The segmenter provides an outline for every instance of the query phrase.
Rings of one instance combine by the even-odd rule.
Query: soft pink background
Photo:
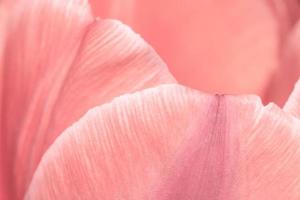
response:
[[[265,102],[274,101],[281,105],[286,99],[299,75],[299,64],[289,62],[294,58],[286,58],[287,45],[289,38],[292,33],[299,16],[299,4],[293,0],[284,1],[256,0],[231,0],[227,1],[207,0],[189,0],[185,1],[173,0],[153,0],[149,1],[123,0],[90,0],[95,15],[106,18],[117,18],[128,24],[151,44],[168,65],[171,71],[180,83],[208,92],[237,94],[242,93],[254,93],[260,95]]]

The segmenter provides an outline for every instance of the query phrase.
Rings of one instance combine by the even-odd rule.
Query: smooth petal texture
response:
[[[148,0],[144,1],[132,0],[125,1],[121,0],[91,0],[92,8],[97,15],[105,17],[113,17],[123,20],[140,33],[150,42],[166,62],[177,80],[181,83],[205,91],[234,94],[247,93],[255,93],[263,97],[270,88],[270,83],[274,73],[284,70],[281,66],[281,49],[285,42],[286,38],[299,16],[300,10],[300,3],[296,0],[245,0],[241,1],[235,0],[226,1],[204,0],[189,0],[185,1],[173,0],[162,1],[158,0]],[[264,101],[273,101],[283,104],[282,97],[269,95]],[[288,94],[283,89],[283,99],[287,100]],[[294,83],[288,85],[290,92]]]
[[[73,0],[65,1],[43,1],[33,0],[30,4],[24,1],[15,11],[15,20],[11,28],[5,56],[4,81],[4,95],[3,104],[5,108],[1,114],[4,120],[2,131],[6,138],[2,141],[6,148],[5,154],[10,156],[5,163],[9,180],[15,180],[14,185],[16,192],[9,192],[17,195],[17,198],[22,198],[23,194],[42,155],[48,147],[62,131],[76,121],[90,108],[111,100],[115,96],[160,84],[174,82],[165,65],[152,48],[128,27],[116,21],[92,19],[86,2]],[[11,168],[15,174],[13,178]]]
[[[232,96],[208,95],[176,85],[165,85],[118,98],[107,104],[93,109],[60,136],[44,155],[42,160],[35,174],[25,199],[55,199],[59,198],[84,199],[160,199],[221,199],[225,200],[236,199],[262,200],[269,198],[279,200],[285,199],[296,200],[300,198],[300,150],[300,125],[299,120],[288,115],[272,104],[264,108],[257,97],[249,96],[236,97]]]
[[[281,67],[276,70],[270,81],[268,90],[264,97],[267,102],[276,99],[279,105],[283,105],[287,100],[287,98],[292,91],[293,87],[298,79],[300,72],[300,20],[290,32],[285,39],[285,43],[282,47],[281,62]]]
[[[291,31],[298,20],[300,16],[299,9],[300,11],[300,5],[298,0],[265,0],[266,4],[270,7],[275,18],[276,19],[277,19],[281,34],[280,33],[283,44],[284,44],[284,41],[288,35],[290,31]]]
[[[3,82],[2,84],[3,78],[3,55],[5,43],[6,35],[6,14],[4,6],[0,1],[0,114],[2,110],[2,98]],[[5,180],[8,179],[4,176],[7,176],[3,173],[5,167],[3,164],[5,161],[4,157],[0,154],[0,199],[6,199],[8,198],[6,192],[6,184]],[[2,120],[0,120],[0,152],[4,152],[5,149],[3,145],[2,144],[3,137],[1,133],[2,132],[1,128]]]

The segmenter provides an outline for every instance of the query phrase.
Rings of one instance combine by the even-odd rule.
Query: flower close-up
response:
[[[155,200],[300,200],[300,79],[300,33],[300,2],[296,0],[186,0],[1,0],[0,8],[0,200],[52,200],[56,199]]]

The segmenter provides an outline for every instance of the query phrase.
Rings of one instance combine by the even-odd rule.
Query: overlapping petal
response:
[[[281,87],[277,93],[272,85],[275,74],[291,70],[287,66],[282,65],[283,49],[290,32],[299,17],[300,5],[297,0],[245,0],[241,1],[233,0],[228,1],[194,0],[180,1],[168,0],[164,1],[156,0],[139,1],[135,0],[126,1],[120,0],[91,0],[92,7],[97,15],[122,19],[145,37],[164,59],[180,83],[205,91],[234,94],[247,93],[254,93],[263,97],[265,102],[273,101],[282,105],[289,95],[286,91],[291,91],[294,83],[287,80],[281,80],[287,89]],[[295,76],[299,76],[300,72],[296,71]]]
[[[300,128],[299,120],[288,115],[273,104],[264,107],[258,98],[253,96],[244,96],[236,97],[232,96],[208,95],[176,85],[165,85],[118,98],[109,103],[93,109],[60,136],[45,154],[35,174],[26,197],[28,199],[55,199],[60,198],[83,199],[173,199],[264,199],[268,198],[297,200],[300,196],[300,177],[298,173],[300,169],[300,138],[299,134]]]
[[[3,109],[1,115],[2,123],[1,142],[4,147],[1,156],[5,158],[4,167],[8,175],[9,187],[15,189],[9,193],[21,198],[41,157],[47,148],[63,130],[77,120],[90,108],[111,100],[115,96],[153,86],[158,84],[174,82],[165,65],[152,48],[145,43],[142,38],[125,25],[116,21],[95,19],[91,16],[87,1],[76,0],[60,1],[56,0],[46,1],[33,0],[29,2],[24,0],[19,2],[10,16],[9,36],[7,40],[3,70]]]
[[[5,18],[0,12],[0,82],[1,139],[0,198],[7,194],[12,198],[22,198],[41,158],[50,145],[54,143],[44,156],[27,193],[28,199],[87,198],[120,199],[264,199],[268,198],[296,200],[300,198],[299,156],[300,140],[298,135],[300,128],[298,116],[299,87],[297,86],[284,108],[285,112],[271,104],[264,108],[258,98],[249,96],[239,97],[216,95],[207,95],[176,85],[161,86],[130,95],[123,96],[109,103],[114,97],[162,84],[175,82],[163,62],[149,45],[129,28],[118,21],[92,18],[87,1],[83,0],[29,0],[17,0],[17,4],[7,4],[12,10]],[[182,83],[208,91],[220,91],[229,93],[252,92],[262,95],[268,90],[266,97],[280,99],[292,84],[292,79],[286,81],[285,75],[297,77],[300,72],[298,66],[299,58],[298,51],[299,27],[290,32],[298,18],[298,4],[291,0],[286,3],[278,1],[249,1],[228,3],[220,2],[217,7],[214,1],[187,1],[184,9],[179,1],[161,1],[157,4],[153,1],[138,2],[133,0],[126,3],[117,0],[103,4],[107,11],[106,15],[122,18],[150,40],[170,65],[173,72]],[[80,119],[89,108],[105,104],[92,110]],[[164,12],[163,18],[157,14]],[[73,122],[77,122],[65,131]]]

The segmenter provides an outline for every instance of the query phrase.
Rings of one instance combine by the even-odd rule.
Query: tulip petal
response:
[[[269,198],[277,200],[285,199],[294,200],[299,199],[300,181],[300,151],[299,120],[287,115],[274,105],[263,106],[258,98],[250,96],[243,96],[239,97],[219,95],[208,95],[176,85],[165,85],[120,97],[109,103],[93,109],[77,122],[60,135],[44,155],[31,183],[25,199],[101,199],[105,200],[120,199],[224,199],[250,199],[261,200]]]
[[[2,107],[2,98],[3,82],[2,84],[3,78],[3,55],[5,43],[6,33],[6,15],[7,15],[4,8],[4,5],[0,3],[0,113],[1,115]],[[5,180],[7,180],[6,174],[2,172],[6,171],[5,170],[5,166],[2,164],[5,163],[5,159],[1,154],[1,152],[5,152],[5,148],[4,147],[1,143],[3,143],[1,141],[3,140],[1,132],[1,128],[2,120],[0,120],[0,168],[0,199],[4,199],[2,200],[8,199],[7,192],[7,186]]]
[[[293,87],[295,83],[299,77],[300,73],[300,34],[300,20],[294,27],[294,29],[290,32],[286,38],[283,47],[282,45],[281,67],[276,70],[270,81],[268,91],[265,96],[266,101],[271,101],[275,99],[278,105],[284,105],[284,102],[287,101],[287,98],[292,91]]]
[[[46,107],[44,113],[39,113],[40,107],[36,107],[32,116],[27,118],[28,124],[24,129],[23,134],[19,140],[17,160],[18,166],[22,165],[24,170],[28,171],[28,163],[31,163],[30,172],[32,173],[40,159],[43,153],[54,140],[64,129],[77,120],[90,108],[101,104],[110,100],[115,96],[164,83],[173,82],[173,80],[164,64],[149,46],[138,36],[127,27],[116,21],[105,20],[96,23],[87,34],[80,51],[71,70],[70,70],[59,95],[54,104]],[[29,133],[32,127],[37,126],[37,120],[41,120],[39,130]],[[43,100],[42,97],[51,90],[43,89],[39,97]],[[51,101],[47,100],[46,102],[39,105],[43,106]],[[32,148],[32,140],[36,141]],[[19,173],[25,173],[18,168]]]
[[[220,111],[215,120],[216,124],[210,136],[203,136],[199,131],[181,151],[167,174],[160,183],[161,187],[154,199],[160,200],[199,199],[238,200],[248,199],[259,200],[271,199],[278,200],[287,199],[292,200],[296,200],[300,198],[300,177],[299,173],[300,167],[300,138],[299,134],[300,130],[300,121],[292,117],[287,115],[278,107],[273,104],[269,104],[268,106],[261,109],[256,115],[256,119],[252,121],[244,117],[246,113],[242,111],[240,116],[243,120],[237,121],[226,112],[226,115]],[[227,97],[227,106],[231,105],[238,99],[231,99]],[[244,111],[244,105],[239,108]],[[222,124],[228,124],[224,127],[222,130]],[[242,129],[235,128],[242,126]]]
[[[7,17],[7,34],[2,71],[3,73],[3,89],[1,119],[1,146],[3,146],[2,156],[5,161],[3,165],[5,169],[3,173],[9,176],[6,185],[12,189],[15,183],[12,176],[16,159],[16,148],[20,137],[22,136],[21,131],[27,117],[31,115],[35,106],[40,107],[39,112],[43,112],[42,108],[48,105],[37,105],[37,93],[42,88],[47,89],[50,82],[54,90],[58,91],[61,83],[66,75],[75,57],[80,45],[80,39],[84,34],[86,30],[86,26],[93,21],[87,2],[83,0],[68,0],[64,1],[54,0],[47,0],[43,1],[37,0],[17,0],[14,5],[9,1],[3,1],[9,11]],[[43,99],[51,99],[56,98],[48,91],[44,93]],[[33,127],[25,134],[29,136],[35,133],[37,127]],[[28,178],[26,173],[22,174],[19,173],[15,175],[21,179]],[[10,191],[9,195],[16,195],[17,191]],[[28,141],[33,146],[34,140]],[[33,122],[38,125],[40,121]],[[28,149],[21,149],[26,152]],[[17,166],[18,169],[22,166]]]
[[[274,16],[277,19],[280,30],[280,35],[283,42],[288,35],[290,30],[294,29],[293,28],[300,16],[299,9],[300,11],[300,5],[298,0],[284,0],[286,1],[278,0],[264,0],[268,5],[271,9]]]
[[[188,0],[184,1],[164,0],[146,0],[142,1],[134,0],[125,1],[121,0],[91,0],[92,7],[95,13],[102,17],[112,17],[123,20],[140,33],[150,42],[166,62],[177,80],[181,83],[205,91],[234,94],[247,93],[254,93],[264,97],[265,93],[270,89],[269,84],[274,72],[281,66],[281,48],[289,32],[299,17],[300,5],[297,0],[245,0],[241,1],[233,0],[222,0],[218,1],[206,0]],[[280,98],[270,96],[265,101],[273,101],[283,103]],[[284,98],[289,97],[283,89]]]
[[[184,138],[188,136],[199,124],[199,117],[203,114],[209,115],[209,108],[215,101],[213,96],[199,96],[197,92],[190,92],[185,88],[174,85],[166,85],[129,95],[122,96],[109,103],[91,110],[78,122],[61,134],[54,143],[44,155],[35,175],[27,196],[28,199],[48,199],[63,198],[78,199],[82,198],[89,199],[137,199],[146,199],[147,193],[151,192],[151,186],[155,186],[155,182],[161,174],[164,167],[164,161],[170,160]],[[39,188],[39,184],[43,182],[43,187]],[[77,166],[71,168],[66,166]]]
[[[5,108],[2,113],[4,121],[3,132],[6,137],[3,142],[8,150],[6,155],[13,155],[7,162],[6,168],[10,176],[10,180],[15,180],[16,195],[21,198],[41,157],[47,148],[62,131],[76,121],[90,108],[111,100],[115,96],[160,84],[174,82],[165,65],[150,46],[129,28],[117,21],[94,19],[90,16],[87,2],[79,0],[57,1],[45,1],[33,0],[31,5],[25,0],[16,10],[16,15],[13,23],[5,57],[4,80],[4,101]],[[14,175],[13,179],[11,169],[13,169]]]
[[[295,84],[294,89],[290,96],[288,100],[285,104],[283,109],[287,112],[293,115],[298,118],[300,118],[300,80],[297,80],[299,81]]]

